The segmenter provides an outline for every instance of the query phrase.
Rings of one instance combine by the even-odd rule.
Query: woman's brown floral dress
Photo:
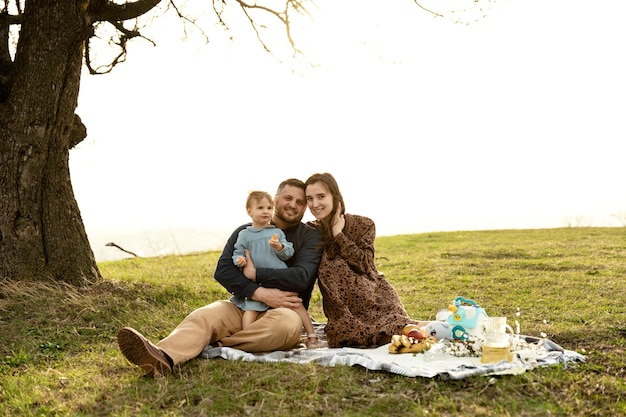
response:
[[[318,275],[318,283],[323,299],[323,307],[327,320],[325,331],[329,347],[351,346],[358,347],[379,346],[389,342],[392,335],[399,334],[406,324],[418,322],[408,316],[396,291],[376,268],[374,258],[375,223],[370,219],[362,216],[345,214],[345,226],[342,233],[338,234],[335,238],[339,248],[338,255],[333,259],[329,259],[326,252],[323,254]]]

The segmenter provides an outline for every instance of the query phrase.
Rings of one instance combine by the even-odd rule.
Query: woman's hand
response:
[[[343,214],[340,212],[342,212],[342,208],[340,204],[339,204],[337,208],[337,211],[334,217],[331,228],[333,236],[334,237],[338,234],[342,232],[342,231],[345,226],[345,218]]]

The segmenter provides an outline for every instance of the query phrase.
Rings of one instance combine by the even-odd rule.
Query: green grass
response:
[[[211,278],[219,252],[103,263],[99,265],[106,282],[93,288],[77,289],[59,284],[0,281],[0,415],[15,416],[241,416],[305,416],[328,415],[363,416],[398,415],[425,416],[609,416],[626,414],[624,353],[626,332],[626,230],[622,228],[571,228],[559,229],[434,233],[377,238],[377,264],[398,291],[411,317],[429,320],[458,295],[476,300],[492,315],[505,315],[513,321],[519,308],[521,332],[535,336],[543,332],[564,347],[587,355],[587,363],[566,368],[561,366],[533,370],[520,375],[491,378],[475,377],[457,381],[405,377],[353,367],[329,368],[313,365],[265,364],[196,359],[176,368],[174,374],[157,380],[143,377],[139,369],[128,364],[117,349],[115,336],[119,328],[130,324],[155,342],[164,336],[193,309],[229,295]],[[324,321],[320,295],[316,290],[310,312],[316,320]]]

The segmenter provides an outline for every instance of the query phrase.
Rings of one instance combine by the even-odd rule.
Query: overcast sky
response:
[[[294,35],[314,68],[288,58],[278,36],[273,44],[282,63],[262,51],[254,39],[234,22],[229,34],[207,26],[211,41],[204,45],[197,36],[185,43],[173,25],[154,26],[157,48],[143,41],[133,44],[127,61],[107,76],[83,76],[78,112],[88,128],[88,138],[71,153],[72,178],[81,213],[98,259],[107,259],[113,249],[102,249],[102,240],[115,241],[150,256],[157,245],[163,253],[173,246],[149,235],[151,230],[166,230],[175,241],[173,251],[185,251],[181,228],[197,230],[197,245],[219,250],[232,229],[248,220],[244,207],[247,191],[261,188],[273,193],[281,179],[294,176],[304,180],[314,172],[330,172],[337,178],[350,213],[366,215],[376,221],[379,236],[433,231],[560,227],[569,225],[620,226],[614,214],[626,212],[623,153],[626,86],[623,53],[625,3],[621,1],[521,0],[479,2],[488,16],[475,22],[480,10],[453,14],[464,23],[434,17],[407,1],[387,2],[385,10],[371,0],[321,1],[313,12],[315,22],[303,21]],[[128,232],[144,236],[144,243],[123,237]],[[454,0],[456,5],[475,4],[471,1]]]

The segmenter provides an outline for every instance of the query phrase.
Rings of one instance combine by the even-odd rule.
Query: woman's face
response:
[[[316,219],[321,220],[329,216],[333,208],[333,198],[325,185],[321,181],[307,186],[305,191],[307,204],[311,213]]]

